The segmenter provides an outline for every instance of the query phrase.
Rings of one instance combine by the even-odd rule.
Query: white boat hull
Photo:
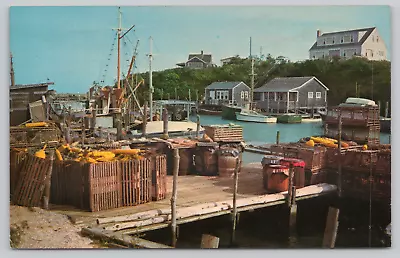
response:
[[[275,117],[260,116],[243,114],[242,114],[238,112],[236,114],[236,119],[240,121],[250,122],[265,123],[275,123],[277,122],[277,118]]]

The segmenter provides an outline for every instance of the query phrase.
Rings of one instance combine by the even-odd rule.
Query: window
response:
[[[244,99],[244,91],[241,91],[241,99]]]
[[[308,98],[313,98],[313,92],[308,92]]]
[[[350,41],[353,42],[354,40],[354,39],[352,35],[351,34]]]
[[[249,92],[247,91],[244,92],[245,95],[245,99],[248,99],[249,97]]]
[[[319,99],[321,98],[321,92],[316,92],[316,98]]]

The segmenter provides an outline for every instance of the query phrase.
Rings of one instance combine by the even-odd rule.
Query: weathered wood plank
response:
[[[121,244],[132,248],[137,247],[135,248],[161,249],[165,249],[172,248],[172,247],[143,239],[123,234],[114,233],[96,228],[83,228],[81,231],[82,234],[90,237],[105,240],[116,242],[117,244]]]

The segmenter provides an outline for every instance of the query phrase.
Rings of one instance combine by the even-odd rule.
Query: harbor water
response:
[[[335,197],[326,196],[298,202],[297,219],[297,236],[288,241],[288,230],[289,212],[287,206],[283,205],[256,210],[252,212],[244,212],[240,214],[236,235],[236,243],[232,246],[230,242],[232,222],[230,214],[201,221],[185,224],[179,226],[179,236],[176,248],[199,248],[202,234],[210,234],[220,238],[220,248],[321,248],[328,209],[335,201]],[[379,247],[387,247],[391,246],[390,238],[385,234],[385,228],[390,222],[390,207],[376,203],[355,203],[350,200],[341,204],[336,248]],[[225,120],[218,116],[212,116],[200,115],[200,121],[202,125],[224,124],[231,123],[239,124],[243,126],[244,139],[247,144],[256,144],[274,143],[276,139],[276,132],[280,130],[280,142],[293,142],[307,136],[322,134],[322,122],[313,122],[297,124],[268,124],[250,123]],[[148,232],[141,236],[146,239],[166,244],[171,244],[171,228],[167,228]],[[263,155],[251,153],[244,153],[243,158],[244,163],[260,162]],[[389,134],[381,134],[381,140],[384,144],[389,142]],[[197,118],[192,117],[192,122]]]

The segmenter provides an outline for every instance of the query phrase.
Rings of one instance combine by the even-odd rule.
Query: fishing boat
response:
[[[241,112],[242,108],[243,107],[237,106],[227,105],[223,105],[222,107],[222,111],[221,115],[223,119],[232,120],[236,120],[236,112]]]
[[[244,110],[244,109],[240,111],[242,112],[236,112],[236,119],[240,121],[249,122],[268,123],[275,123],[277,122],[277,118],[275,117],[263,115],[255,111],[251,110]]]

